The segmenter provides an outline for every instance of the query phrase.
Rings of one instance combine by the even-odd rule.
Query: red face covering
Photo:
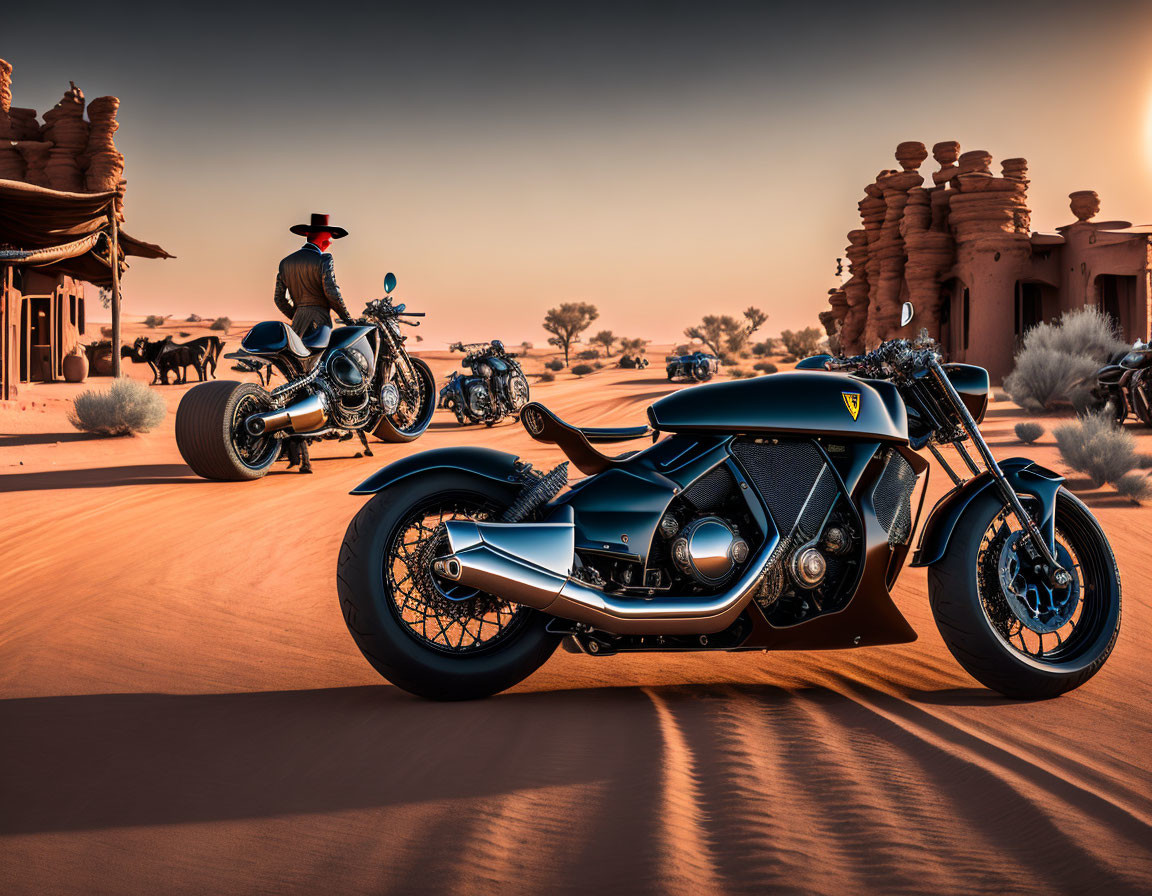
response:
[[[332,241],[332,234],[325,231],[313,234],[309,237],[309,241],[316,245],[322,252],[327,250]]]

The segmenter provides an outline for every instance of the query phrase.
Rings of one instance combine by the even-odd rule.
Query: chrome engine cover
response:
[[[718,516],[707,516],[695,520],[686,525],[672,541],[671,553],[674,564],[682,573],[710,586],[721,585],[730,578],[740,564],[748,558],[749,550],[747,542],[732,530],[729,524]]]

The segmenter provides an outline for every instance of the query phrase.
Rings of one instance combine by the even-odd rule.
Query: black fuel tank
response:
[[[649,407],[648,416],[653,427],[664,432],[762,433],[788,433],[827,434],[842,438],[863,438],[902,442],[908,440],[906,408],[894,385],[885,381],[860,379],[830,372],[796,371],[740,380],[689,387],[662,398]]]

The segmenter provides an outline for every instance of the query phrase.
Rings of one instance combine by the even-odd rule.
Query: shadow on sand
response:
[[[146,464],[118,467],[111,467],[4,474],[0,475],[0,493],[27,491],[84,488],[106,488],[124,486],[203,482],[186,464]]]
[[[60,442],[75,442],[109,438],[111,437],[101,434],[80,432],[66,432],[62,433],[31,433],[0,435],[0,447],[10,447],[52,444]]]

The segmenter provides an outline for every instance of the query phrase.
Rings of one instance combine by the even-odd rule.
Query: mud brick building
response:
[[[854,354],[892,337],[913,335],[924,327],[941,345],[949,359],[984,365],[997,381],[1011,370],[1014,352],[1026,329],[1080,307],[1097,307],[1113,317],[1123,339],[1152,337],[1152,227],[1135,227],[1125,221],[1097,221],[1101,201],[1094,191],[1070,193],[1070,209],[1076,220],[1049,233],[1031,231],[1026,159],[1003,159],[998,177],[992,173],[992,156],[984,150],[961,152],[957,141],[933,145],[932,155],[937,167],[928,186],[919,169],[929,155],[923,143],[901,142],[894,155],[901,168],[881,171],[858,204],[862,226],[848,234],[848,280],[829,292],[830,309],[820,315],[828,334],[838,334],[843,351]],[[911,301],[916,317],[904,331],[899,327],[902,302]]]

